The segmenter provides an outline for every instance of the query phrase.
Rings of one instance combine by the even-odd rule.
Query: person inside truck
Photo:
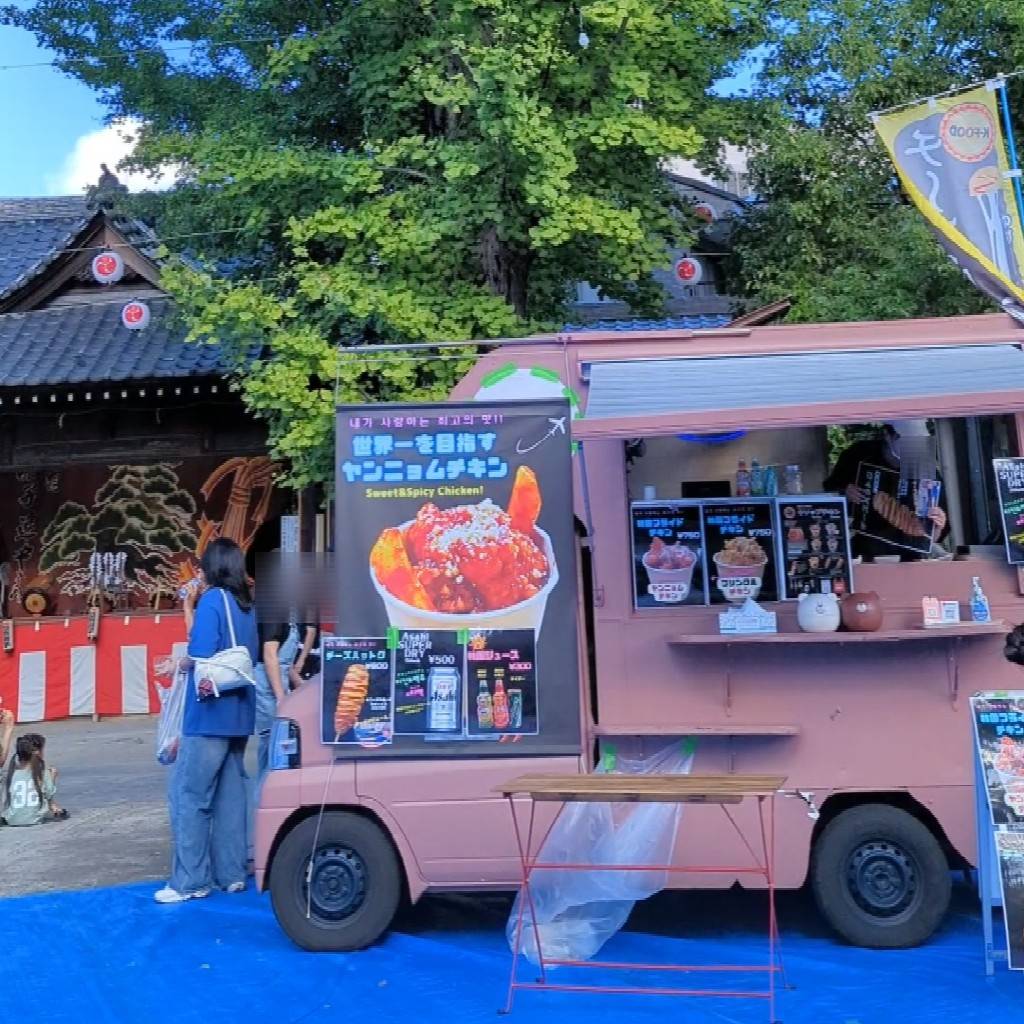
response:
[[[863,495],[857,484],[859,468],[863,464],[900,469],[902,451],[908,440],[930,437],[926,421],[920,420],[894,421],[883,424],[876,436],[855,442],[842,452],[823,486],[826,491],[844,495],[852,507],[863,500]],[[879,557],[898,555],[901,561],[917,561],[923,556],[891,544],[880,538],[865,536],[854,530],[851,536],[851,546],[854,557],[860,557],[867,563]],[[932,505],[928,516],[935,528],[932,547],[928,557],[943,557],[947,553],[939,545],[949,533],[948,515],[944,506],[944,493],[940,493],[938,504]],[[941,481],[937,468],[934,478]]]

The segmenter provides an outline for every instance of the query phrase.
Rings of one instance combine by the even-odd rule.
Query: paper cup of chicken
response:
[[[756,539],[744,536],[732,538],[726,542],[724,548],[713,556],[717,572],[717,587],[728,601],[738,603],[757,599],[762,588],[764,571],[768,560],[767,554]]]
[[[662,539],[655,537],[642,559],[642,563],[647,574],[649,583],[648,591],[654,599],[660,603],[680,603],[687,599],[691,590],[694,571],[697,561],[697,555],[691,548],[682,544],[665,544]]]
[[[370,554],[370,577],[386,608],[390,625],[403,630],[530,629],[539,634],[549,597],[560,579],[550,537],[536,526],[542,502],[535,475],[527,466],[518,469],[507,512],[487,498],[477,504],[441,509],[430,503],[422,506],[415,519],[382,531]]]

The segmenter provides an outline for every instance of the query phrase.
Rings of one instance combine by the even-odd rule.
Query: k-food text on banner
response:
[[[1024,239],[997,108],[997,89],[1005,87],[998,81],[959,93],[872,116],[874,124],[890,155],[903,185],[936,234],[940,243],[970,281],[1017,319],[1024,319]]]

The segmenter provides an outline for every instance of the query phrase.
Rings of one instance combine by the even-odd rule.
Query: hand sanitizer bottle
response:
[[[986,623],[991,621],[990,604],[982,589],[979,577],[973,577],[970,604],[972,621],[980,623]]]

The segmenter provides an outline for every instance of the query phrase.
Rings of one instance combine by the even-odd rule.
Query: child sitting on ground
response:
[[[30,733],[25,736],[30,742],[34,750],[38,752],[40,759],[44,758],[45,745],[46,741],[42,735]],[[69,812],[65,809],[61,807],[51,798],[48,802],[48,809],[50,814],[54,820],[66,820],[69,816]],[[57,768],[52,769],[54,782],[56,782],[57,774]]]
[[[46,767],[38,741],[41,737],[25,735],[18,738],[14,754],[8,772],[3,794],[2,817],[6,824],[12,826],[25,826],[39,823],[48,820],[67,818],[67,812],[57,807],[57,813],[51,813],[51,805],[56,793],[56,770]]]

